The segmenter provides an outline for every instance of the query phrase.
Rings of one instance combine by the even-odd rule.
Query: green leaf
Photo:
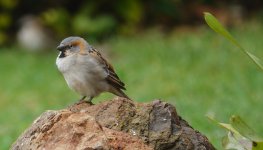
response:
[[[227,39],[232,43],[235,45],[253,60],[253,61],[263,72],[263,64],[261,60],[251,53],[244,49],[241,45],[223,26],[213,15],[207,12],[205,12],[204,15],[205,20],[209,27],[219,34],[221,35]]]
[[[239,44],[232,36],[220,23],[213,15],[207,12],[203,13],[205,14],[205,20],[209,26],[211,28],[216,32],[220,34],[229,40],[234,44],[240,48],[242,49],[241,45],[239,45]]]
[[[230,118],[230,123],[240,134],[254,142],[263,142],[263,138],[256,134],[254,130],[250,127],[238,116],[235,116],[235,115]]]
[[[252,59],[253,59],[253,60],[263,71],[263,66],[261,60],[259,58],[247,51],[246,50],[247,55]]]
[[[247,125],[239,116],[232,116],[230,119],[230,124],[225,123],[221,123],[212,117],[211,116],[207,116],[209,119],[222,127],[228,130],[228,135],[224,136],[222,140],[222,144],[225,150],[226,149],[246,150],[263,150],[263,142],[262,137],[261,137],[254,132],[254,130]]]

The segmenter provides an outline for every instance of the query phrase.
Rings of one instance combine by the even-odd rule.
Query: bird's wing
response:
[[[114,87],[118,89],[121,89],[126,90],[124,86],[126,85],[120,80],[118,76],[115,72],[114,69],[111,64],[108,63],[102,56],[99,51],[92,47],[88,49],[90,50],[88,51],[89,55],[91,55],[99,61],[99,63],[101,63],[104,67],[105,71],[107,72],[107,76],[106,79],[110,85],[111,84]]]

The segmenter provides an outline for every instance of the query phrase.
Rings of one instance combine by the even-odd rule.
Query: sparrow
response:
[[[58,69],[63,75],[66,82],[70,89],[74,90],[74,91],[82,96],[81,101],[86,99],[84,98],[88,98],[89,103],[96,96],[103,92],[109,92],[124,98],[131,99],[122,91],[127,89],[125,89],[125,84],[123,83],[115,72],[111,64],[107,62],[105,58],[102,56],[100,52],[90,45],[87,41],[80,37],[73,36],[64,39],[56,49],[60,51],[56,60],[56,64]]]

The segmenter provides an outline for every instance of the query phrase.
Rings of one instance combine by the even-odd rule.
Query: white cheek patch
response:
[[[65,50],[67,51],[64,51],[65,56],[71,56],[69,55],[75,54],[69,50]]]

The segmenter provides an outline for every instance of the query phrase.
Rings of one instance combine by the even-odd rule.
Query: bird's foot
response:
[[[90,96],[87,101],[87,102],[92,103],[91,100],[92,102],[93,96]]]
[[[91,102],[93,98],[93,96],[88,97],[88,98],[89,99],[85,100],[87,96],[84,96],[80,99],[79,100],[77,103],[87,102],[88,103],[92,104],[92,102]]]
[[[85,101],[86,96],[83,96],[80,100],[79,98],[79,102],[81,102]]]

